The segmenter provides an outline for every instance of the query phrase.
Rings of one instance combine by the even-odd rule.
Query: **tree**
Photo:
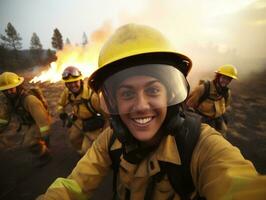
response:
[[[42,45],[38,36],[35,32],[32,34],[30,48],[32,50],[41,50],[42,49]]]
[[[11,23],[10,22],[7,24],[7,28],[5,29],[6,35],[6,36],[1,34],[1,38],[3,41],[2,45],[7,48],[10,49],[17,51],[18,50],[22,48],[22,44],[21,41],[22,39],[19,34]]]
[[[42,59],[42,45],[38,36],[35,32],[32,34],[30,47],[32,58],[33,56],[33,59],[37,61],[39,65],[40,63],[41,65]]]
[[[82,38],[82,45],[84,46],[88,44],[88,39],[86,34],[84,31]]]
[[[48,63],[50,63],[56,60],[57,58],[55,54],[55,52],[51,51],[53,50],[48,49],[46,55]]]
[[[69,39],[70,38],[66,38],[65,44],[67,45],[71,45],[71,43]]]
[[[54,31],[52,39],[52,47],[56,49],[57,50],[61,50],[63,47],[63,41],[62,36],[60,32],[56,27],[54,30]]]

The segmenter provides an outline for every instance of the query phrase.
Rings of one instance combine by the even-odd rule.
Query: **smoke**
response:
[[[90,40],[93,42],[102,43],[106,40],[113,30],[113,27],[111,21],[105,21],[101,26],[90,35]]]
[[[228,0],[222,2],[217,0],[207,1],[209,0],[197,1],[189,0],[185,1],[167,0],[146,0],[142,1],[144,6],[136,13],[131,13],[126,10],[121,11],[118,20],[117,26],[127,23],[137,23],[150,25],[160,30],[172,41],[179,52],[185,54],[191,58],[193,62],[193,67],[189,77],[190,83],[195,84],[200,78],[213,78],[213,73],[220,65],[227,64],[232,64],[237,67],[239,74],[239,79],[243,80],[252,72],[258,72],[266,68],[266,2],[263,0],[237,0],[233,2]]]

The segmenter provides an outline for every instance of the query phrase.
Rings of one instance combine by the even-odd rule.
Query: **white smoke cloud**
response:
[[[199,1],[189,0],[185,1],[167,0],[145,0],[145,6],[137,14],[127,13],[126,10],[121,11],[118,25],[130,22],[132,22],[150,25],[159,29],[169,37],[174,43],[177,49],[192,58],[193,62],[193,68],[190,77],[192,83],[198,82],[199,74],[206,74],[213,71],[221,65],[229,63],[235,65],[238,69],[241,80],[251,73],[249,72],[258,71],[266,68],[266,2],[263,0],[237,0],[233,1],[229,0],[222,1],[214,0],[205,0]],[[211,73],[210,78],[214,75]]]

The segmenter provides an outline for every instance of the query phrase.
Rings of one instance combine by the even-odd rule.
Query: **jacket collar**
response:
[[[175,141],[175,137],[171,135],[167,135],[167,136],[163,138],[159,146],[150,156],[143,160],[140,164],[136,165],[130,163],[123,159],[122,155],[121,158],[120,166],[129,173],[133,173],[135,177],[144,177],[151,176],[159,172],[160,170],[159,161],[167,162],[172,164],[181,165],[181,161],[177,146]],[[112,146],[110,150],[122,149],[122,144],[120,143],[118,139],[116,139]]]

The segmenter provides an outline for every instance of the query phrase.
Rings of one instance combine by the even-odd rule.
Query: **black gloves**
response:
[[[64,112],[59,114],[59,118],[63,121],[66,121],[68,118],[68,114]]]

